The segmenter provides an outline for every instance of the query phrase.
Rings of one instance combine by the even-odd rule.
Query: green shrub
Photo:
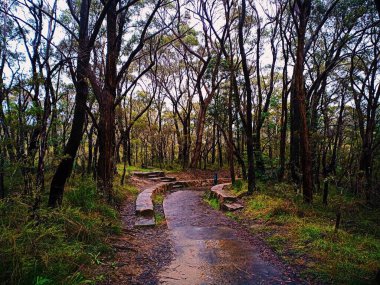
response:
[[[204,201],[210,205],[213,209],[219,210],[220,208],[220,204],[217,198],[207,198],[209,199],[204,199]]]
[[[97,194],[95,184],[87,179],[79,182],[65,193],[63,207],[55,209],[45,208],[46,201],[42,202],[42,206],[36,213],[35,218],[31,217],[29,203],[18,196],[12,196],[0,201],[0,280],[0,284],[80,284],[92,282],[81,272],[81,268],[95,264],[101,254],[111,251],[105,240],[108,235],[121,232],[117,210],[105,203],[101,196]]]

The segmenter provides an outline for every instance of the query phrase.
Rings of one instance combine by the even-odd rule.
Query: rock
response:
[[[148,179],[155,182],[159,182],[163,181],[161,177],[152,177],[148,178]]]
[[[222,204],[226,201],[234,202],[237,198],[237,196],[231,193],[227,190],[225,188],[232,184],[226,183],[224,184],[220,184],[216,185],[211,188],[211,194],[218,199],[221,204]]]
[[[223,203],[221,207],[223,210],[230,211],[234,211],[244,208],[244,206],[239,203],[235,202],[233,203]]]
[[[212,179],[204,180],[198,180],[167,182],[162,180],[169,179],[174,180],[174,177],[161,177],[165,175],[164,172],[135,172],[134,174],[141,177],[145,177],[152,174],[163,175],[159,177],[150,178],[157,183],[153,186],[139,193],[136,200],[136,207],[135,212],[137,216],[136,226],[155,226],[154,217],[154,207],[152,199],[154,194],[161,193],[171,189],[176,189],[188,187],[201,187],[208,186],[212,185],[213,181]],[[227,200],[228,196],[223,199]],[[226,179],[223,180],[226,181]]]
[[[137,217],[135,224],[135,227],[144,227],[155,226],[155,220],[154,216],[149,217],[145,217],[141,216],[142,217]]]
[[[145,178],[163,177],[165,176],[165,173],[162,171],[153,171],[151,172],[133,172],[133,175],[138,177]]]
[[[137,197],[136,202],[136,214],[139,215],[146,216],[154,214],[154,209],[152,199],[153,191],[154,189],[153,188],[149,188],[140,193]]]
[[[176,181],[176,178],[174,177],[162,177],[158,178],[160,181],[165,182],[171,182]]]

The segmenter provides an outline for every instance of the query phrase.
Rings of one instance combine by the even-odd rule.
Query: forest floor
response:
[[[101,284],[232,284],[245,284],[249,283],[260,284],[303,284],[293,269],[285,265],[278,257],[263,241],[252,234],[237,222],[209,206],[203,199],[202,191],[193,191],[197,189],[187,189],[172,193],[168,192],[163,196],[159,195],[155,199],[155,207],[157,226],[152,228],[135,228],[134,197],[128,197],[121,209],[121,214],[123,233],[110,239],[115,255],[102,263],[96,274],[104,276]],[[175,176],[177,180],[210,179],[215,173],[211,171],[193,171],[184,173],[171,173],[170,176]],[[152,185],[152,183],[143,179],[132,178],[132,182],[140,191]],[[218,177],[226,177],[228,172],[220,172]],[[165,207],[166,218],[162,208]]]
[[[102,275],[103,281],[99,284],[157,284],[158,280],[157,276],[160,269],[169,264],[172,258],[171,246],[170,246],[167,227],[165,223],[159,223],[154,227],[134,228],[135,217],[135,196],[127,196],[125,201],[122,206],[120,213],[122,225],[122,234],[112,237],[110,241],[115,253],[113,257],[106,259],[95,274]],[[142,179],[132,179],[132,184],[141,191],[150,186],[154,183]],[[163,215],[163,211],[162,204],[155,204],[156,215]]]

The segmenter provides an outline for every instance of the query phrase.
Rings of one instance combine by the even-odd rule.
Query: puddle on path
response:
[[[164,200],[164,210],[174,250],[174,257],[169,267],[159,274],[160,284],[219,284],[287,284],[292,283],[279,269],[263,261],[254,246],[237,231],[228,225],[232,222],[219,212],[211,209],[202,202],[202,194],[198,191],[190,191],[186,190],[172,193]]]

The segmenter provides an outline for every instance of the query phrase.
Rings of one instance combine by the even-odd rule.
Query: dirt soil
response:
[[[143,285],[158,284],[157,276],[160,269],[166,266],[170,263],[172,256],[172,251],[170,242],[168,236],[168,231],[165,222],[153,228],[134,228],[135,216],[135,203],[134,199],[127,199],[121,208],[122,228],[122,235],[111,238],[110,241],[115,252],[114,257],[103,264],[97,273],[102,274],[106,279],[99,284],[106,285],[122,285],[124,284]],[[133,178],[132,183],[141,190],[142,190],[154,184],[146,180],[138,179]],[[163,205],[156,207],[155,212],[163,215]]]

